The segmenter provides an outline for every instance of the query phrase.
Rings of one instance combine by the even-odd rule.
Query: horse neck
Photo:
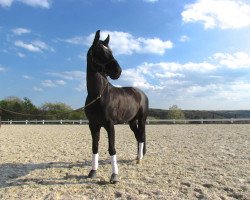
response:
[[[93,70],[91,66],[92,63],[89,63],[88,61],[87,68],[87,87],[88,95],[94,98],[97,97],[101,93],[103,89],[106,85],[108,81],[106,77],[105,77],[99,73]]]

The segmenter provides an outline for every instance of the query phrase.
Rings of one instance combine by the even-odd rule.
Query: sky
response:
[[[237,110],[250,109],[250,0],[0,0],[0,84],[1,88],[0,100],[10,96],[29,97],[35,105],[40,106],[46,102],[63,102],[75,109],[84,105],[87,93],[86,88],[86,54],[92,42],[95,32],[100,29],[102,40],[110,34],[110,46],[123,71],[121,77],[117,80],[108,80],[117,87],[132,86],[140,88],[148,95],[151,108],[167,109],[174,104],[184,110]]]

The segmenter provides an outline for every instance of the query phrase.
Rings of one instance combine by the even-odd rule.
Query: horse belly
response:
[[[114,108],[111,117],[112,115],[112,120],[113,120],[115,124],[122,124],[128,122],[134,118],[137,114],[139,109],[139,107],[136,103],[130,102],[124,103],[124,101],[121,105],[121,103],[119,104]]]

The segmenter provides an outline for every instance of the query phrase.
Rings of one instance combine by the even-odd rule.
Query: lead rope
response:
[[[0,107],[0,111],[4,111],[9,113],[12,114],[24,116],[36,116],[40,117],[45,116],[57,116],[65,114],[69,114],[76,111],[83,110],[88,107],[94,103],[102,97],[103,93],[107,86],[109,82],[108,81],[100,93],[96,98],[86,105],[77,109],[73,110],[74,111],[64,112],[59,114],[41,115],[28,114],[17,112],[12,111],[5,109],[4,109]],[[0,116],[0,128],[1,126],[1,114]]]
[[[84,109],[94,103],[102,97],[103,93],[106,88],[108,84],[108,81],[106,84],[99,95],[98,95],[96,99],[93,100],[89,103],[83,107],[81,108]]]

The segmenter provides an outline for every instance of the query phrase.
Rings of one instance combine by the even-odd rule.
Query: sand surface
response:
[[[91,147],[92,142],[88,126],[84,125],[3,125],[0,131],[0,199],[40,199],[53,200],[58,199],[62,200],[99,199],[209,199],[213,200],[220,199],[250,199],[250,125],[246,124],[208,125],[150,125],[146,126],[147,134],[147,154],[142,164],[138,165],[135,161],[136,153],[136,144],[134,136],[127,125],[116,126],[116,145],[120,182],[115,185],[108,184],[111,173],[111,166],[109,161],[107,135],[103,128],[101,132],[100,147],[100,157],[98,174],[96,179],[90,179],[86,177],[91,167],[91,160],[92,156]]]

